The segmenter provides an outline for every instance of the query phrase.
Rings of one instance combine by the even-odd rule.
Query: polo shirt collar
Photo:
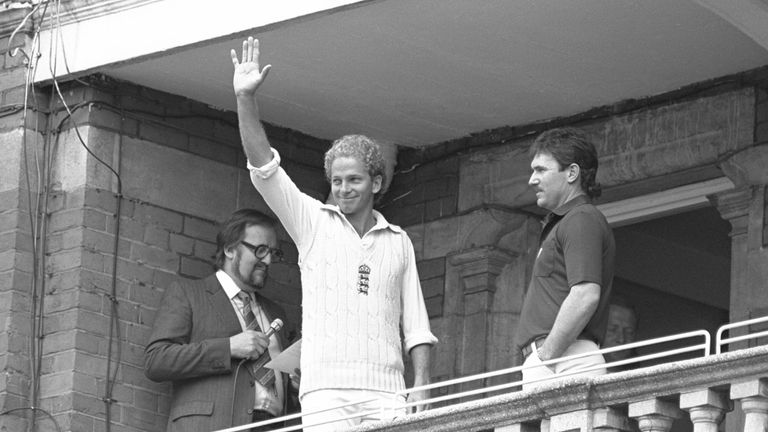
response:
[[[591,202],[586,194],[582,194],[568,201],[559,207],[555,209],[546,215],[541,222],[544,226],[548,226],[552,221],[558,221],[566,215],[569,211],[578,206]]]
[[[570,200],[559,207],[553,210],[552,213],[562,217],[575,207],[580,205],[590,203],[588,196],[586,194],[582,194]]]

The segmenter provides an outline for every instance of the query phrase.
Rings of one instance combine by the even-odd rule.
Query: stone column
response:
[[[736,184],[736,189],[716,194],[708,197],[724,218],[731,223],[732,252],[730,299],[730,321],[735,322],[768,314],[768,296],[764,288],[768,283],[768,251],[765,246],[768,242],[768,234],[766,220],[766,185],[768,185],[768,148],[762,146],[751,148],[736,154],[721,165],[723,172]],[[746,330],[734,330],[734,335],[743,334]],[[746,343],[740,345],[745,348]]]
[[[741,409],[744,413],[744,426],[743,430],[746,432],[755,431],[764,431],[768,430],[768,385],[765,380],[758,379],[738,383],[731,384],[730,395],[731,399],[740,401]]]
[[[724,394],[707,389],[695,391],[681,394],[680,399],[680,408],[689,412],[691,420],[694,426],[694,432],[717,432],[718,426],[723,419],[726,411],[732,410],[732,403]]]
[[[674,403],[655,398],[653,399],[629,403],[629,416],[637,420],[639,429],[643,432],[665,432],[669,431],[675,419],[683,417],[681,411]]]
[[[463,323],[458,356],[459,360],[457,372],[459,376],[466,376],[486,372],[488,363],[488,346],[490,322],[490,313],[495,291],[495,280],[512,257],[507,253],[491,246],[466,251],[450,256],[448,262],[452,272],[457,272],[463,298]],[[462,391],[483,387],[485,382],[469,382],[462,386]]]

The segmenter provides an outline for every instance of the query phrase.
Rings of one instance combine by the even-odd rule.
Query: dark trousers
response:
[[[252,422],[258,422],[268,420],[276,417],[266,411],[258,410],[254,410],[252,417]],[[284,422],[278,422],[254,428],[252,428],[250,432],[262,432],[275,430],[284,427]]]

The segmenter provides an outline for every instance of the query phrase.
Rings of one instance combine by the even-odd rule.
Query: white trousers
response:
[[[395,397],[393,393],[364,390],[346,389],[316,390],[306,394],[301,398],[302,420],[304,432],[329,432],[347,429],[365,422],[370,422],[393,419],[406,414],[404,406],[406,397],[402,396]],[[333,407],[359,401],[369,401],[339,408]],[[354,416],[354,418],[340,419],[347,416]],[[321,410],[326,410],[319,413],[311,414]]]
[[[595,354],[575,359],[558,362],[553,364],[543,365],[541,360],[539,359],[535,343],[532,346],[532,353],[524,360],[522,373],[524,382],[523,387],[524,391],[551,381],[547,378],[551,378],[556,375],[568,373],[567,377],[574,376],[597,376],[607,374],[606,368],[597,368],[587,371],[579,373],[570,373],[572,372],[605,364],[605,360],[602,354],[596,352]],[[599,346],[594,341],[583,340],[580,339],[573,342],[560,357],[565,357],[599,350]]]

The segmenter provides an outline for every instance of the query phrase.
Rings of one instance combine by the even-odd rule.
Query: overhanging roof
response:
[[[422,146],[447,141],[492,128],[524,124],[585,111],[593,107],[666,92],[696,82],[727,75],[768,64],[768,4],[763,0],[482,0],[281,1],[221,0],[214,2],[180,0],[69,2],[60,32],[70,70],[76,74],[99,72],[163,91],[181,95],[224,109],[234,110],[229,49],[239,47],[243,38],[252,34],[262,40],[262,60],[274,67],[260,93],[263,118],[268,122],[329,140],[348,133],[364,133],[405,146]],[[51,80],[46,63],[51,30],[42,36],[44,58],[38,73],[38,81]],[[61,52],[56,66],[60,77],[64,69]]]

